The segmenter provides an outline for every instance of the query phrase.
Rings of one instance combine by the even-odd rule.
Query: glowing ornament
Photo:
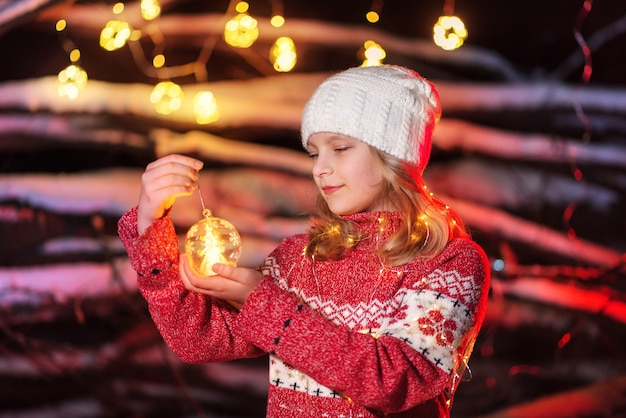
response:
[[[204,209],[203,214],[204,218],[191,226],[186,235],[185,248],[185,252],[191,266],[196,275],[201,276],[211,276],[216,274],[212,269],[213,265],[217,263],[227,264],[235,267],[241,252],[241,239],[239,234],[235,227],[225,219],[214,217],[209,209]]]
[[[57,79],[59,97],[66,97],[72,100],[76,99],[80,91],[84,88],[87,83],[88,78],[87,74],[79,65],[71,64],[60,72],[59,73]]]
[[[444,15],[446,16],[440,16],[433,29],[433,37],[435,44],[445,50],[453,50],[458,48],[463,45],[464,42],[467,37],[468,33],[462,20],[456,16]]]

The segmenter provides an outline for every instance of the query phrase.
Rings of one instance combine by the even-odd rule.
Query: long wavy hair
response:
[[[401,224],[397,231],[378,247],[378,252],[381,259],[388,267],[402,265],[418,257],[429,258],[439,254],[453,238],[470,237],[460,217],[452,209],[436,198],[428,191],[421,175],[415,167],[406,162],[370,146],[373,156],[383,162],[383,175],[384,187],[377,203],[382,204],[399,213]],[[354,223],[332,213],[322,196],[318,194],[316,211],[312,218],[313,224],[308,232],[310,240],[305,252],[310,257],[320,260],[338,260],[367,237],[363,236],[358,232]]]

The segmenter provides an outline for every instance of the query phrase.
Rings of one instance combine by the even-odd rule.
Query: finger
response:
[[[197,276],[195,274],[191,267],[187,258],[185,255],[181,255],[179,265],[180,274],[181,280],[187,290],[193,291],[201,293],[212,296],[212,293],[208,290],[203,288],[196,285],[196,283],[203,284],[203,280]]]
[[[157,177],[146,178],[144,185],[145,190],[150,194],[157,194],[160,196],[176,195],[180,193],[190,193],[198,187],[197,174],[193,173],[183,175],[172,173],[168,173]]]
[[[233,279],[235,279],[236,267],[231,265],[220,263],[216,263],[212,266],[212,270],[219,275],[225,277]]]
[[[165,164],[155,167],[147,168],[142,175],[142,184],[150,184],[161,180],[170,178],[172,179],[180,179],[197,181],[199,171],[194,168],[184,165],[172,163],[173,164]]]
[[[203,162],[200,160],[194,158],[179,154],[170,154],[152,162],[146,167],[152,169],[165,165],[174,164],[179,165],[186,166],[195,170],[200,170],[203,166]]]
[[[228,290],[229,286],[230,279],[215,275],[209,276],[198,276],[192,268],[187,257],[185,256],[181,256],[181,260],[182,272],[185,276],[185,281],[192,290],[201,291],[204,293],[214,295]]]
[[[189,277],[188,262],[185,256],[181,254],[179,261],[179,269],[181,281],[182,281],[184,285],[187,290],[194,290],[194,286],[190,283]]]

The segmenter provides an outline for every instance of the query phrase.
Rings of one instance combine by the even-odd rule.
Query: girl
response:
[[[197,174],[203,162],[180,155],[166,156],[148,165],[143,175],[139,204],[119,220],[119,233],[138,276],[139,289],[148,302],[151,315],[168,346],[186,362],[224,361],[269,354],[270,366],[267,416],[276,418],[327,417],[449,417],[452,398],[484,316],[489,286],[489,271],[484,251],[468,237],[460,218],[426,191],[421,177],[430,155],[432,131],[440,116],[439,96],[431,83],[409,69],[393,66],[353,68],[330,77],[317,89],[305,107],[301,131],[303,145],[314,161],[312,173],[319,192],[319,208],[309,233],[288,237],[267,257],[258,270],[215,264],[216,277],[196,277],[180,252],[169,210],[177,196],[190,194],[197,186]]]

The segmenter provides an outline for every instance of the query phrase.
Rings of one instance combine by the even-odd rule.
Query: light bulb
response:
[[[184,95],[182,88],[176,83],[169,81],[163,81],[156,84],[151,93],[150,100],[157,112],[164,115],[168,115],[180,109]]]
[[[463,45],[464,42],[468,35],[467,30],[462,20],[456,16],[444,15],[446,16],[440,16],[433,29],[433,37],[435,44],[443,49],[448,51],[456,49]]]
[[[71,100],[76,99],[80,91],[86,86],[88,77],[84,69],[77,65],[71,64],[60,72],[57,77],[58,93],[60,97],[67,97]]]
[[[241,252],[241,238],[236,228],[231,223],[224,219],[212,216],[211,210],[205,209],[203,213],[204,218],[191,226],[186,235],[185,248],[185,252],[191,267],[195,274],[199,276],[211,276],[216,274],[212,268],[214,264],[219,263],[236,266]]]

